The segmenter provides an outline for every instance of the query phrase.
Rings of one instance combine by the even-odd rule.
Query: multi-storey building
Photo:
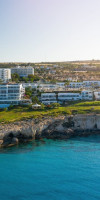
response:
[[[11,69],[4,68],[0,68],[0,79],[5,82],[9,81],[11,78]]]
[[[25,88],[29,87],[33,89],[37,89],[38,85],[37,83],[22,83],[22,86]]]
[[[84,81],[82,82],[71,82],[65,87],[74,88],[85,88],[83,87],[87,88],[89,88],[92,87],[90,88],[96,87],[100,87],[100,81]]]
[[[41,96],[41,100],[43,104],[47,105],[53,103],[57,103],[57,100],[56,93],[42,93]]]
[[[22,99],[23,101],[23,97],[25,93],[25,89],[23,88],[22,84],[1,84],[0,87],[0,107],[9,107],[9,105],[18,105],[21,101]]]
[[[41,96],[41,102],[45,104],[49,104],[58,102],[58,103],[62,104],[68,101],[72,101],[87,100],[93,100],[93,91],[85,90],[84,89],[81,93],[75,92],[77,93],[73,92],[68,92],[64,93],[66,92],[62,93],[64,92],[49,93],[42,93]],[[100,97],[100,91],[98,94],[99,95],[98,100]],[[96,92],[95,95],[97,95],[97,94]]]
[[[93,91],[85,90],[84,89],[81,93],[82,99],[85,100],[93,100]]]
[[[100,91],[96,91],[95,93],[94,91],[94,96],[95,100],[99,100],[100,102]]]
[[[58,86],[55,84],[40,84],[38,89],[41,91],[44,91],[42,90],[46,91],[53,90],[51,91],[56,90],[58,89]]]
[[[100,87],[100,81],[83,81],[83,85],[86,87],[91,87],[95,86],[96,87]]]
[[[63,103],[67,101],[72,101],[81,100],[81,94],[79,93],[70,93],[66,92],[68,93],[58,93],[58,101],[59,103]]]
[[[72,88],[82,88],[83,86],[83,82],[70,82],[67,86],[67,87]]]
[[[11,71],[12,75],[13,73],[17,73],[20,77],[27,77],[27,76],[32,74],[33,76],[34,74],[34,68],[29,66],[29,67],[22,66],[24,67],[19,66],[18,67],[12,68]]]
[[[41,96],[41,102],[45,104],[57,103],[57,102],[61,104],[67,101],[81,100],[81,94],[79,93],[42,93]]]

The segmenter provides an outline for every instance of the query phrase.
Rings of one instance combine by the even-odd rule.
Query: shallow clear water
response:
[[[15,147],[0,150],[0,200],[100,200],[100,136],[91,136],[86,138],[77,138],[64,141],[62,140],[47,140],[32,142],[28,144],[22,145]]]

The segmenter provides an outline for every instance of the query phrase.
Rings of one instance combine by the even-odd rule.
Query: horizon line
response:
[[[74,62],[96,62],[94,61],[100,62],[100,59],[88,59],[90,60],[86,59],[87,60],[83,59],[85,60],[74,60],[70,61],[72,60],[64,61],[46,61],[34,62],[30,62],[26,61],[28,62],[22,61],[8,61],[4,62],[0,61],[0,64],[4,64],[13,63],[33,63],[31,64],[35,63],[33,64],[41,63],[39,64],[48,63],[61,63]]]

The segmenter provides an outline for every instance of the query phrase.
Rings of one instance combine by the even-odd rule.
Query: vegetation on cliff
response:
[[[5,123],[21,120],[29,118],[36,118],[46,116],[56,116],[63,115],[80,114],[88,114],[92,113],[96,114],[100,114],[100,101],[92,101],[90,102],[85,102],[77,103],[73,102],[66,106],[66,107],[48,108],[47,107],[43,108],[40,110],[33,110],[29,107],[16,107],[6,110],[0,111],[0,122]]]

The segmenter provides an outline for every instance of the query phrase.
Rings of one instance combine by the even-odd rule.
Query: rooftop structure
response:
[[[32,109],[40,109],[41,107],[41,105],[36,103],[37,104],[32,105]]]

